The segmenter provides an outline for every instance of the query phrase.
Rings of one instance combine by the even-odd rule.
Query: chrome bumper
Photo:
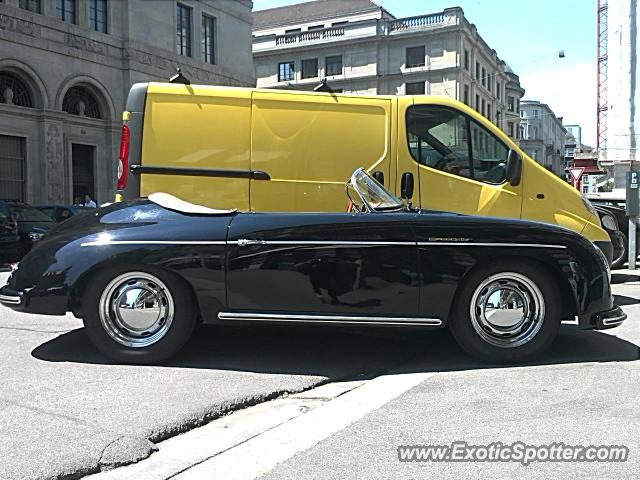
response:
[[[593,318],[593,322],[596,330],[602,330],[616,327],[623,323],[627,318],[627,314],[619,307],[616,307],[608,311],[597,313]]]
[[[0,303],[2,303],[14,305],[18,305],[22,302],[22,298],[19,296],[15,296],[0,294]]]

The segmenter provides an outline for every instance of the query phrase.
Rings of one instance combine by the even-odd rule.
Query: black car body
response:
[[[14,224],[18,234],[17,242],[11,244],[10,251],[6,254],[1,255],[4,261],[14,261],[19,259],[32,248],[33,244],[41,239],[55,224],[53,220],[34,207],[26,203],[15,200],[0,200],[0,217],[9,219]]]
[[[38,206],[36,208],[58,223],[68,219],[73,216],[93,210],[93,207],[89,207],[74,205],[44,205]]]
[[[392,208],[359,192],[361,203],[356,213],[240,213],[233,211],[208,212],[193,205],[140,200],[115,204],[62,223],[20,263],[0,292],[0,302],[19,311],[59,315],[69,311],[84,319],[90,337],[99,348],[119,361],[157,362],[176,352],[187,340],[197,319],[207,323],[245,324],[251,322],[417,326],[440,328],[449,325],[459,343],[471,353],[487,360],[503,362],[521,361],[539,353],[553,340],[561,319],[578,319],[581,328],[602,329],[619,325],[627,316],[613,303],[607,262],[600,250],[579,234],[556,226],[527,221],[469,216],[451,213]]]

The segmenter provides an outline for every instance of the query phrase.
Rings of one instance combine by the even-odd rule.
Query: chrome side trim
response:
[[[195,241],[177,240],[173,241],[169,240],[96,240],[98,241],[86,242],[81,244],[82,247],[89,246],[121,245],[197,245],[226,245],[227,241]]]
[[[4,295],[0,294],[0,302],[4,303],[13,304],[20,304],[21,302],[21,297],[17,296],[12,296]]]
[[[416,246],[416,242],[406,241],[333,241],[313,240],[309,241],[305,240],[266,240],[240,239],[236,241],[230,241],[229,244],[238,244],[238,246],[255,245],[299,245],[303,246],[307,245],[348,246]]]
[[[418,242],[418,246],[465,246],[488,247],[521,247],[544,248],[566,249],[567,247],[563,245],[547,244],[537,244],[517,243],[499,242],[501,243],[485,242],[443,242],[435,241],[433,242]]]
[[[438,326],[442,326],[442,320],[434,318],[389,317],[353,316],[330,315],[286,314],[250,313],[224,312],[219,312],[217,317],[221,320],[265,321],[282,322],[313,323],[348,324],[383,325],[403,325]]]

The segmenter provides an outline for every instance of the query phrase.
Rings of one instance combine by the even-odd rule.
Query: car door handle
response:
[[[241,247],[252,245],[266,245],[267,242],[265,240],[247,239],[239,239],[237,242],[238,246]]]

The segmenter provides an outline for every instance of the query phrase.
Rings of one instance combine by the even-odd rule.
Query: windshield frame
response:
[[[402,211],[407,210],[404,202],[389,191],[372,176],[363,169],[365,168],[360,167],[354,171],[350,178],[345,185],[345,191],[347,196],[351,202],[359,211],[366,210],[367,213],[378,213]],[[368,201],[366,197],[377,197],[382,202],[387,204],[374,206]],[[362,204],[362,210],[358,208],[357,204],[352,197],[350,191],[350,187],[354,190]]]

